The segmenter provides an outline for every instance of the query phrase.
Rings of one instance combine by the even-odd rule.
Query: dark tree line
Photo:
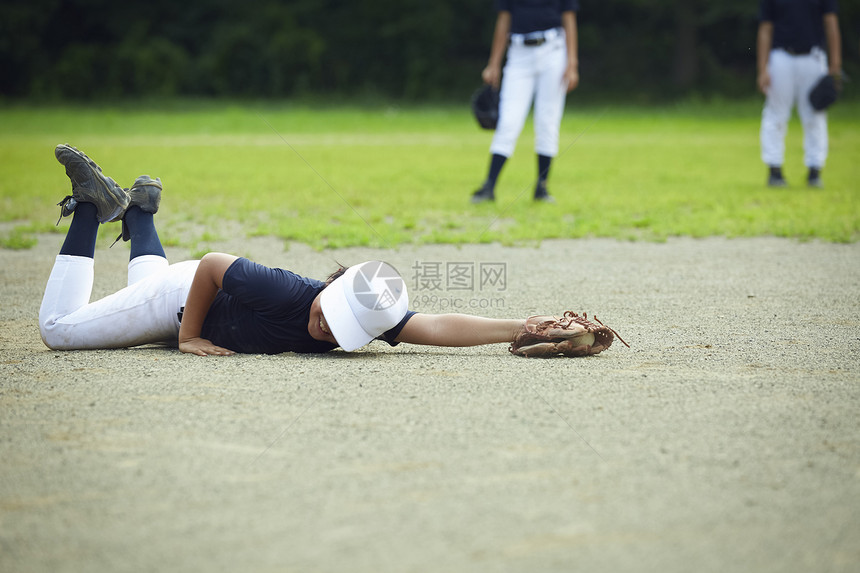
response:
[[[376,96],[412,100],[458,98],[475,88],[487,58],[494,20],[493,0],[422,1],[414,0],[166,0],[4,0],[0,5],[0,97],[42,100],[177,96],[281,97],[310,96]],[[602,95],[617,94],[646,100],[695,92],[733,96],[753,93],[757,0],[581,0],[579,19],[582,92]],[[860,3],[843,0],[841,16],[847,67],[857,66],[857,31]]]

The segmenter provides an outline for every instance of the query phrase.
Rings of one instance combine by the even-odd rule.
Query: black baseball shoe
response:
[[[821,178],[821,169],[812,167],[809,170],[807,180],[807,185],[812,188],[823,188],[823,182]]]
[[[133,206],[138,206],[142,211],[153,214],[157,212],[159,207],[163,188],[160,178],[154,179],[147,175],[141,175],[136,179],[131,188],[127,190],[130,200],[127,210]],[[114,242],[114,244],[121,239],[126,242],[130,240],[130,232],[125,220],[125,212],[123,212],[122,219],[122,229],[121,233]]]
[[[61,208],[60,219],[71,214],[75,209],[78,203],[87,202],[94,204],[97,209],[97,217],[100,223],[116,221],[121,218],[130,202],[129,194],[111,178],[104,175],[100,167],[83,152],[67,144],[60,144],[55,149],[55,157],[63,165],[72,185],[72,194],[67,196],[58,204]]]
[[[479,189],[472,194],[471,201],[474,205],[475,204],[486,202],[492,202],[495,200],[494,191],[493,187],[489,183],[485,182],[480,189]]]
[[[540,202],[551,203],[555,203],[555,199],[549,194],[547,190],[546,181],[538,181],[534,191],[534,200]]]
[[[767,183],[768,187],[778,188],[787,187],[788,183],[783,176],[782,171],[780,167],[770,167]]]

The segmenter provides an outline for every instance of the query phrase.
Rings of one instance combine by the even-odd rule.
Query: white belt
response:
[[[563,34],[563,29],[558,27],[545,30],[533,32],[525,34],[510,34],[510,44],[515,45],[538,46],[559,37]]]

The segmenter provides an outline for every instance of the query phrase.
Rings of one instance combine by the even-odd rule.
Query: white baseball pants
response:
[[[768,166],[783,166],[785,151],[785,139],[792,108],[795,105],[803,127],[804,164],[808,167],[823,168],[827,157],[828,149],[827,111],[818,112],[813,109],[809,101],[809,93],[817,81],[828,72],[826,52],[815,47],[809,55],[792,55],[780,49],[772,50],[769,55],[768,68],[771,80],[762,115],[760,136],[762,161]]]
[[[128,287],[97,301],[89,303],[94,279],[94,262],[92,258],[62,254],[57,257],[48,281],[39,314],[40,333],[43,341],[50,348],[58,350],[121,348],[153,343],[177,344],[180,323],[177,314],[184,305],[199,261],[190,261],[169,265],[165,258],[153,255],[140,256],[131,260],[128,267]]]
[[[539,46],[528,46],[514,43],[509,46],[500,89],[500,108],[499,119],[490,148],[490,153],[510,157],[513,153],[533,101],[534,108],[535,150],[537,154],[554,158],[558,153],[560,124],[563,114],[567,88],[563,75],[567,65],[567,53],[564,33],[562,29],[558,35]]]

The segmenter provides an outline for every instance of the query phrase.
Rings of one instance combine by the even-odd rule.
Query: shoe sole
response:
[[[129,202],[129,198],[123,189],[114,183],[115,186],[111,186],[102,172],[100,167],[84,153],[77,149],[67,144],[60,144],[55,149],[55,156],[59,163],[61,164],[68,170],[69,164],[75,159],[82,161],[90,171],[93,178],[101,187],[106,196],[110,197],[112,202],[116,203],[116,207],[108,216],[99,218],[100,223],[115,221],[119,219],[127,207]],[[70,158],[67,154],[71,154]],[[75,199],[80,202],[78,198]]]

